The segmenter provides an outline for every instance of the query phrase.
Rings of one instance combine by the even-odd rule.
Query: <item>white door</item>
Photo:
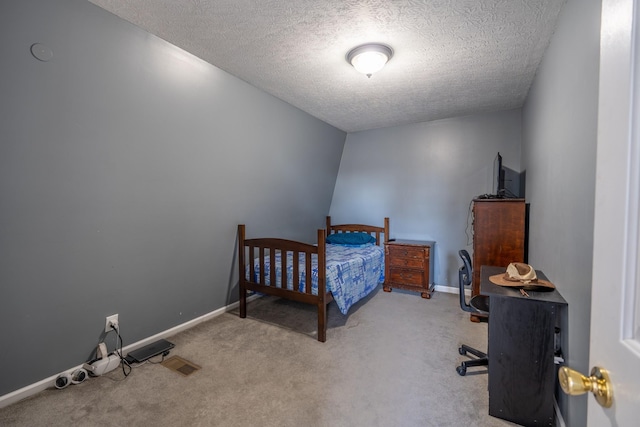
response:
[[[640,426],[640,282],[639,278],[640,234],[639,206],[640,194],[640,87],[640,69],[639,0],[602,0],[602,13],[600,77],[595,209],[593,276],[591,317],[590,365],[608,369],[613,389],[613,405],[609,408],[602,408],[591,395],[588,399],[588,426]]]

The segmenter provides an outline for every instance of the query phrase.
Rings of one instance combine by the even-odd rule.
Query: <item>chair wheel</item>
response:
[[[466,367],[465,367],[461,365],[459,366],[457,366],[456,369],[457,373],[461,376],[465,376],[466,374]]]
[[[466,351],[462,348],[464,347],[459,347],[458,350],[460,355],[466,355]]]

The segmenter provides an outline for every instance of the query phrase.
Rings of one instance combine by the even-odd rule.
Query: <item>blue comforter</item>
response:
[[[332,294],[342,314],[346,315],[350,307],[368,294],[380,283],[384,281],[384,249],[374,244],[368,244],[356,246],[350,246],[331,244],[326,244],[326,287]],[[292,290],[293,282],[292,278],[293,272],[292,253],[288,251],[286,288]],[[313,269],[312,274],[312,293],[317,296],[318,290],[317,255],[312,258]],[[299,291],[303,292],[305,287],[304,254],[300,254],[300,276]],[[276,255],[276,286],[281,287],[281,254],[279,251]],[[269,259],[268,255],[265,259],[265,284],[270,285],[269,267]],[[259,260],[255,260],[255,281],[258,282],[259,268]]]

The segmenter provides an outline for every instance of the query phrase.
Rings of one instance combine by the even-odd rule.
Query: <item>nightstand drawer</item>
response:
[[[417,258],[405,257],[389,257],[388,261],[390,267],[402,267],[423,269],[425,265],[425,261],[424,257]]]
[[[412,285],[410,286],[428,287],[425,281],[425,275],[423,270],[417,270],[394,268],[390,268],[389,276],[389,283],[393,284]]]
[[[421,247],[403,246],[394,246],[390,245],[388,248],[390,258],[394,259],[397,258],[404,258],[425,259],[425,248]],[[428,251],[426,255],[428,256]]]

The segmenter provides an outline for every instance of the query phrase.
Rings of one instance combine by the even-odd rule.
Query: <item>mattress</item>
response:
[[[326,244],[326,290],[331,292],[341,313],[346,315],[352,305],[369,294],[380,283],[384,281],[384,248],[374,244],[367,244],[357,246]],[[293,252],[287,252],[287,259],[286,286],[282,286],[281,255],[279,250],[275,257],[277,287],[285,287],[293,291]],[[299,291],[303,293],[306,286],[306,275],[304,259],[305,254],[300,252],[299,275]],[[317,255],[312,255],[312,293],[317,296],[318,288]],[[270,256],[265,256],[265,284],[270,286]],[[252,281],[259,283],[260,267],[259,258],[254,261],[255,269],[255,276]]]

